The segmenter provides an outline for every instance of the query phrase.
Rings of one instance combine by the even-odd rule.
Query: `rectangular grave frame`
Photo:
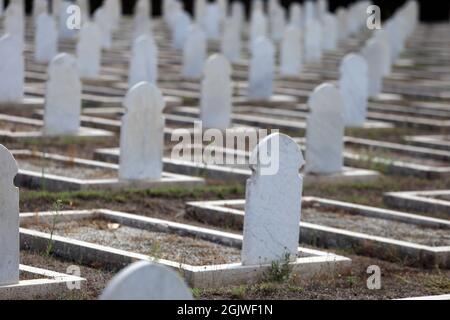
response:
[[[146,255],[63,237],[29,229],[21,228],[20,233],[21,248],[40,251],[45,250],[48,241],[53,241],[54,254],[65,259],[74,260],[82,264],[100,261],[114,268],[121,268],[135,261],[143,260],[157,263],[182,272],[185,279],[191,287],[200,288],[216,288],[225,285],[238,285],[260,281],[269,269],[271,265],[251,266],[243,266],[239,263],[235,263],[219,265],[194,266],[168,260],[152,258]],[[53,212],[25,213],[20,214],[21,223],[28,221],[34,221],[37,217],[50,219],[57,214],[68,219],[80,219],[92,217],[102,217],[132,227],[144,229],[148,228],[162,232],[173,232],[183,236],[196,236],[204,240],[215,242],[225,246],[240,247],[243,239],[242,235],[234,234],[195,226],[131,214],[104,209],[94,210],[62,211],[57,213]],[[351,260],[345,257],[326,252],[298,247],[299,253],[307,256],[298,258],[296,262],[291,263],[292,272],[301,277],[308,278],[326,272],[348,273],[351,265]]]
[[[195,162],[163,157],[163,165],[164,169],[173,172],[177,172],[181,174],[186,174],[195,176],[199,176],[215,180],[220,180],[240,183],[244,184],[251,175],[251,170],[247,169],[230,167],[225,165],[218,165]],[[359,182],[364,183],[373,181],[379,178],[379,173],[375,171],[350,167],[344,167],[341,173],[319,175],[315,174],[304,175],[304,184],[321,182],[326,183],[341,183],[350,182],[355,183]],[[94,159],[111,163],[117,163],[119,158],[119,148],[100,148],[95,150],[94,155]]]
[[[23,125],[35,126],[40,129],[34,131],[22,131],[14,132],[6,130],[0,130],[0,138],[11,141],[13,140],[36,139],[49,139],[61,137],[88,138],[86,139],[106,138],[113,137],[115,133],[101,129],[83,127],[81,126],[78,133],[74,136],[70,135],[44,135],[41,130],[45,124],[42,120],[4,114],[0,114],[0,121],[15,123]]]
[[[409,260],[412,266],[423,266],[427,268],[432,268],[438,265],[444,268],[450,269],[450,246],[436,247],[383,237],[305,222],[300,222],[301,237],[305,240],[300,243],[320,245],[326,248],[333,247],[341,249],[348,248],[359,250],[358,254],[367,255],[366,251],[375,257],[383,259],[395,257]],[[335,208],[346,210],[350,213],[408,223],[432,227],[438,227],[450,228],[450,221],[432,218],[401,212],[326,199],[314,197],[303,197],[303,203],[318,203],[326,208]],[[232,228],[241,228],[245,214],[243,210],[231,208],[229,206],[244,205],[245,199],[237,200],[201,201],[187,203],[187,214],[194,219],[214,225],[220,225],[224,223]]]
[[[423,191],[401,192],[393,192],[385,193],[383,198],[385,203],[393,207],[405,209],[416,210],[421,212],[425,212],[431,215],[434,215],[439,212],[444,212],[450,213],[450,202],[445,200],[438,199],[432,198],[434,197],[444,195],[450,195],[450,190],[432,190],[430,191]],[[450,214],[449,214],[447,218],[450,219]]]
[[[0,286],[0,300],[4,300],[33,299],[48,295],[48,294],[55,295],[62,294],[69,291],[68,284],[73,285],[81,285],[86,282],[86,279],[77,276],[65,274],[44,269],[20,264],[19,267],[19,271],[29,273],[39,277],[39,279],[25,280],[19,281],[19,283],[10,285]]]
[[[424,147],[445,150],[450,152],[450,135],[429,135],[425,136],[423,135],[419,135],[417,136],[407,136],[406,135],[405,140],[412,144]],[[444,137],[448,137],[447,136],[449,137],[448,141],[446,141]]]
[[[114,190],[129,189],[141,189],[183,187],[193,187],[205,185],[204,179],[185,175],[163,172],[162,180],[154,181],[119,181],[118,178],[112,179],[82,179],[67,177],[59,175],[47,174],[43,177],[41,172],[26,170],[20,169],[15,179],[15,183],[20,187],[32,187],[36,186],[41,187],[45,184],[46,190],[57,191],[70,191],[98,189],[110,189]],[[64,156],[62,155],[24,150],[11,150],[13,156],[23,156],[43,158],[55,161],[59,161],[82,166],[91,167],[102,168],[110,170],[118,170],[118,165],[86,159],[77,158]]]

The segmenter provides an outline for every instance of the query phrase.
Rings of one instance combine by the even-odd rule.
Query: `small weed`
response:
[[[269,270],[267,274],[267,281],[272,282],[283,282],[287,281],[290,277],[292,269],[290,263],[290,254],[286,253],[283,259],[279,261],[273,261]]]

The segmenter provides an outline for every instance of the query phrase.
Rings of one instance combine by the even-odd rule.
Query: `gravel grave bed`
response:
[[[25,124],[9,121],[0,120],[0,131],[13,132],[34,132],[39,131],[42,129],[38,126],[37,126]]]
[[[339,209],[324,208],[317,204],[302,204],[302,210],[301,221],[314,224],[330,227],[377,236],[383,237],[425,245],[437,247],[440,246],[450,246],[450,230],[434,228],[424,227],[405,223],[353,214]],[[243,205],[227,205],[224,207],[240,210],[244,210]]]
[[[120,225],[104,219],[91,218],[74,221],[56,222],[54,227],[50,224],[43,223],[37,224],[29,224],[23,227],[49,233],[53,227],[54,234],[78,240],[102,245],[114,248],[137,253],[144,254],[161,259],[165,259],[181,263],[198,266],[207,265],[214,265],[240,262],[240,249],[225,246],[197,238],[169,233],[151,231]]]
[[[77,164],[64,161],[60,161],[51,159],[46,159],[30,156],[18,155],[15,157],[20,169],[29,171],[42,172],[45,174],[49,174],[62,176],[79,179],[115,179],[118,175],[116,170],[111,169],[78,165]]]

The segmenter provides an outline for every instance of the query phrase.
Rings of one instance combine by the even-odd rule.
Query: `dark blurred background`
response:
[[[438,21],[449,20],[450,4],[450,0],[419,0],[421,11],[421,21]],[[389,17],[397,8],[406,2],[406,0],[374,0],[373,2],[381,7],[383,18]],[[345,6],[358,0],[329,0],[330,8],[333,12],[338,6]],[[122,0],[123,7],[125,15],[131,13],[136,0]],[[153,5],[153,12],[156,16],[160,14],[161,0],[151,0]],[[91,0],[91,10],[95,10],[104,0]],[[292,2],[304,2],[304,0],[280,0],[281,4],[286,7]],[[192,11],[193,0],[184,0],[185,7],[188,11]],[[28,11],[31,6],[32,0],[25,0]],[[239,0],[244,3],[248,9],[251,0]],[[5,1],[7,4],[8,0]]]

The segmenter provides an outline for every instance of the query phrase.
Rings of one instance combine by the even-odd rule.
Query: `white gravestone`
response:
[[[224,30],[221,41],[221,52],[230,62],[234,63],[240,60],[241,52],[241,36],[240,31],[235,23],[231,17],[225,21],[224,26]]]
[[[0,38],[0,103],[17,102],[22,100],[24,95],[24,68],[23,45],[22,41],[17,37],[7,34]]]
[[[43,13],[48,13],[48,4],[47,0],[35,0],[33,4],[33,14],[34,20],[38,20],[36,19]]]
[[[172,44],[173,48],[180,50],[183,48],[186,40],[188,31],[191,24],[191,19],[189,15],[189,14],[182,10],[181,9],[176,16],[175,21],[173,32],[173,39]]]
[[[194,9],[194,13],[195,23],[199,25],[203,25],[205,17],[206,4],[206,0],[195,0]]]
[[[286,26],[286,18],[284,9],[280,6],[275,4],[270,16],[270,32],[271,38],[273,41],[278,42],[283,38],[284,30]]]
[[[99,27],[101,31],[102,37],[102,48],[105,49],[110,49],[112,45],[112,34],[111,19],[107,11],[104,7],[100,7],[95,11],[94,16],[94,20],[95,22]]]
[[[0,0],[0,16],[3,15],[4,9],[4,1],[2,0]]]
[[[368,64],[369,70],[369,97],[374,98],[381,94],[383,85],[383,74],[385,71],[383,67],[383,52],[384,52],[382,43],[375,39],[371,39],[367,44],[362,50],[362,54],[365,58]]]
[[[301,32],[299,28],[290,24],[285,30],[281,46],[280,74],[283,76],[299,76],[302,69],[302,53]]]
[[[69,39],[73,38],[76,34],[77,30],[70,27],[69,26],[68,22],[71,17],[72,12],[68,8],[73,5],[71,2],[67,1],[62,1],[61,4],[59,14],[59,37],[62,39]]]
[[[13,181],[18,172],[18,166],[12,154],[0,143],[0,222],[0,286],[15,284],[19,283],[19,190],[14,185]]]
[[[375,33],[374,37],[382,44],[383,52],[382,56],[383,58],[383,76],[388,76],[391,72],[392,68],[392,64],[390,48],[389,37],[386,30],[380,29],[382,30],[376,30]]]
[[[320,62],[322,55],[322,26],[320,22],[316,20],[311,20],[307,25],[305,29],[304,48],[304,57],[305,63],[316,63]]]
[[[162,114],[165,104],[163,97],[159,89],[152,84],[145,82],[140,82],[131,88],[127,93],[124,100],[124,105],[126,112],[122,119],[120,142],[120,153],[119,180],[143,181],[148,180],[161,180],[163,164],[162,160],[164,145],[164,132],[165,121]]]
[[[347,20],[348,18],[348,13],[346,9],[344,8],[339,8],[336,12],[337,22],[338,40],[341,41],[348,37],[348,22]]]
[[[140,261],[132,264],[127,267],[120,272],[110,281],[100,297],[100,300],[193,300],[191,291],[176,272],[163,266],[144,261]]]
[[[346,126],[353,127],[362,127],[366,121],[368,102],[368,66],[366,61],[362,56],[355,54],[348,54],[343,60],[340,69],[340,80],[339,85],[344,105],[344,117]]]
[[[275,67],[275,48],[272,42],[266,38],[260,38],[255,42],[254,49],[255,49],[251,57],[249,75],[248,98],[252,100],[266,100],[270,99],[273,93],[273,86]]]
[[[241,257],[243,265],[265,265],[277,261],[283,261],[287,258],[291,261],[296,261],[299,239],[299,226],[301,214],[301,198],[303,181],[299,173],[300,168],[304,165],[304,160],[299,147],[294,140],[283,134],[275,133],[263,139],[253,151],[250,158],[252,173],[251,178],[247,180],[242,252]]]
[[[79,68],[79,73],[81,78],[93,78],[97,77],[100,73],[101,61],[101,30],[95,23],[91,22],[84,25],[81,29],[78,42],[76,48],[77,55]]]
[[[338,29],[337,31],[338,25],[337,20],[335,16],[331,14],[325,14],[322,21],[323,21],[322,26],[323,26],[322,31],[322,47],[324,51],[328,51],[335,50],[337,46],[338,42]]]
[[[196,25],[190,26],[187,38],[185,45],[183,49],[183,60],[182,77],[189,79],[196,79],[201,78],[204,64],[206,59],[207,49],[206,37],[203,31],[200,27]]]
[[[302,15],[302,8],[300,4],[295,2],[292,2],[289,7],[289,22],[290,24],[299,28],[300,28],[304,25],[302,25],[303,20]]]
[[[132,57],[130,62],[129,73],[129,77],[128,84],[130,88],[136,84],[142,81],[152,83],[156,83],[158,76],[158,68],[157,64],[158,54],[158,50],[155,43],[153,37],[148,36],[144,35],[137,38],[134,42],[132,50]]]
[[[236,24],[236,28],[240,31],[244,22],[244,11],[243,4],[240,2],[236,1],[231,3],[231,17],[235,24]]]
[[[145,12],[141,11],[136,13],[133,24],[134,39],[137,39],[139,36],[144,35],[153,36],[152,25],[151,19],[150,18]]]
[[[204,28],[206,35],[208,39],[216,40],[220,38],[221,30],[221,13],[219,5],[216,3],[208,3],[206,7],[206,12],[204,20]]]
[[[81,82],[79,77],[77,59],[73,56],[66,53],[60,53],[51,62],[48,69],[48,79],[46,85],[44,120],[43,134],[51,136],[60,135],[75,135],[79,132],[81,107]]]
[[[313,1],[309,0],[307,0],[304,4],[303,6],[304,20],[305,25],[314,20],[316,20],[315,9],[315,5]]]
[[[254,47],[256,41],[262,37],[266,37],[267,35],[267,19],[263,11],[259,10],[255,10],[252,14],[251,22],[250,27],[250,49],[253,53],[253,45]]]
[[[148,17],[151,16],[152,12],[152,5],[151,0],[138,0],[136,4],[135,3],[134,14],[136,15],[141,13],[146,16]]]
[[[57,30],[56,23],[53,17],[47,13],[41,13],[37,19],[36,27],[35,40],[35,61],[39,63],[49,63],[56,55],[58,51],[58,34]]]
[[[231,125],[232,97],[231,68],[230,64],[224,56],[216,54],[209,58],[205,64],[204,73],[204,77],[202,83],[200,107],[201,105],[201,111],[200,115],[203,127],[208,128],[213,128],[223,130],[227,129]]]
[[[24,20],[23,7],[18,3],[14,2],[9,4],[5,11],[4,24],[4,33],[9,34],[18,38],[22,43],[24,40],[24,30],[25,24]]]
[[[306,143],[306,159],[305,172],[313,174],[331,174],[341,172],[343,167],[343,141],[345,125],[343,114],[344,109],[341,94],[336,87],[330,84],[322,84],[315,89],[311,95],[308,102],[310,113],[307,120]]]

